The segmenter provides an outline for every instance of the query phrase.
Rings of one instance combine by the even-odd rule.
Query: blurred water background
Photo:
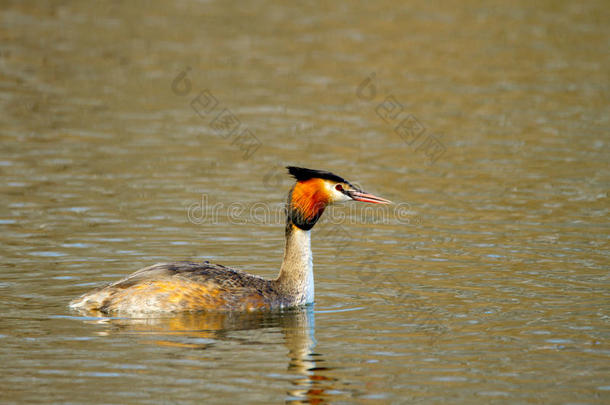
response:
[[[606,1],[481,2],[453,2],[254,2],[176,1],[90,2],[68,1],[2,2],[0,9],[0,258],[0,355],[3,365],[0,388],[3,403],[480,403],[601,404],[610,401],[608,244],[610,11]],[[134,320],[84,317],[66,308],[70,298],[158,261],[209,260],[268,277],[277,275],[283,250],[282,205],[291,182],[282,166],[288,164],[331,170],[398,204],[369,212],[363,206],[335,208],[313,232],[317,302],[313,308],[277,314],[181,315]]]

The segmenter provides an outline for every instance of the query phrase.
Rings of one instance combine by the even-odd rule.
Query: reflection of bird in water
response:
[[[85,322],[107,325],[110,329],[102,334],[124,333],[142,337],[144,342],[162,346],[186,349],[213,350],[221,341],[234,341],[248,346],[244,351],[249,352],[258,341],[265,346],[265,336],[273,338],[275,343],[277,334],[259,334],[249,333],[245,339],[241,333],[238,337],[232,336],[232,332],[263,329],[278,329],[282,331],[284,344],[287,349],[288,373],[291,377],[291,388],[287,390],[287,403],[325,404],[331,396],[327,391],[334,391],[337,379],[323,375],[329,369],[320,365],[324,363],[323,355],[313,351],[316,344],[313,307],[309,306],[280,311],[228,312],[184,312],[165,317],[131,318],[100,318],[94,321],[89,320]]]
[[[287,171],[296,179],[296,183],[291,189],[288,197],[286,227],[286,244],[283,262],[277,279],[269,280],[240,271],[207,262],[202,263],[182,262],[167,264],[158,264],[142,269],[119,281],[85,294],[70,303],[71,308],[87,311],[130,313],[149,312],[212,311],[247,311],[293,307],[314,302],[313,264],[310,243],[310,232],[328,205],[339,202],[354,201],[385,204],[389,201],[365,192],[342,178],[330,172],[300,168],[290,166]]]

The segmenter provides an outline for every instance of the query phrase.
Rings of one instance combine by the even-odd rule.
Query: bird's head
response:
[[[365,192],[339,176],[327,171],[288,166],[288,172],[296,179],[296,183],[289,193],[287,219],[301,229],[308,230],[313,227],[328,205],[341,202],[354,201],[382,204],[392,203],[390,201]]]

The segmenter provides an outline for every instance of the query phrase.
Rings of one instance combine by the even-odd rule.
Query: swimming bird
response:
[[[327,171],[288,166],[288,171],[296,181],[289,192],[286,207],[285,249],[283,261],[277,279],[267,279],[206,261],[201,263],[181,262],[157,264],[141,269],[118,281],[84,294],[70,303],[71,308],[86,312],[117,313],[140,313],[202,311],[242,311],[265,310],[294,307],[314,303],[314,282],[310,232],[328,205],[341,202],[355,201],[388,205],[390,201],[365,192],[341,177]]]

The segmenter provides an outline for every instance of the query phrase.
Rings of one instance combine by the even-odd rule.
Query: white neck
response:
[[[289,297],[291,305],[299,305],[312,303],[314,299],[313,259],[311,250],[310,231],[303,230],[289,223],[289,226],[293,228],[287,232],[287,236],[284,257],[279,276],[276,281],[280,290]]]

